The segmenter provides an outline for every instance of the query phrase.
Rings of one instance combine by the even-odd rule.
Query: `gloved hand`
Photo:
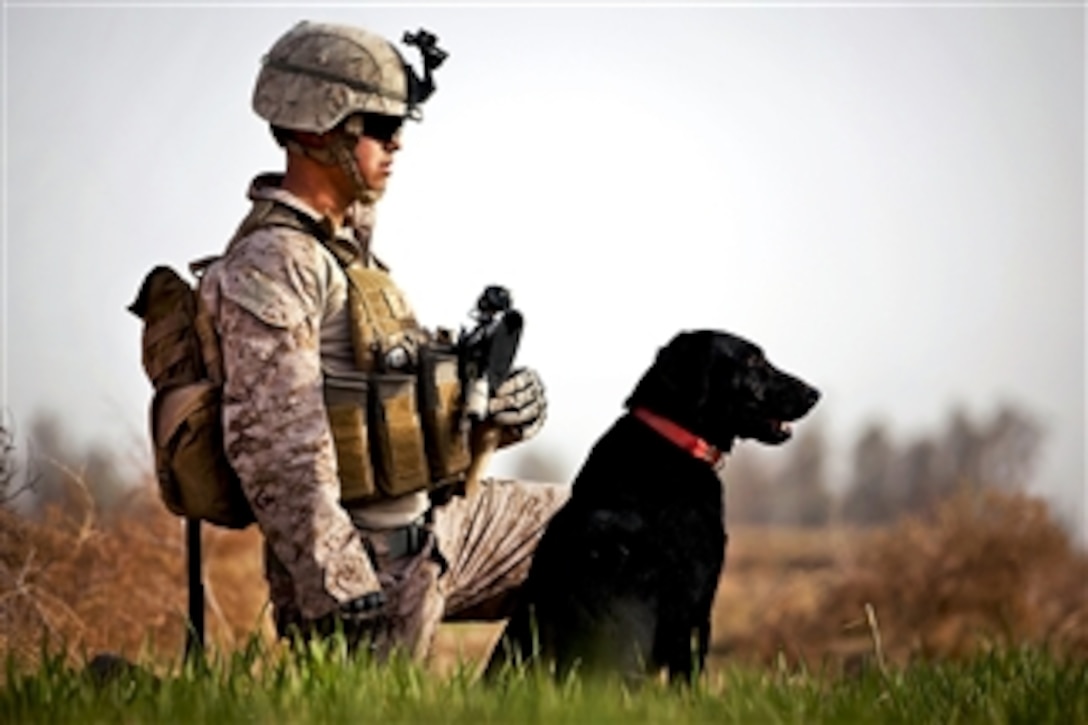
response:
[[[369,622],[381,616],[385,607],[386,599],[383,591],[378,590],[356,598],[344,603],[339,610],[340,617],[346,621],[357,622]]]
[[[356,598],[344,603],[336,610],[316,620],[310,620],[309,631],[323,637],[328,637],[338,631],[342,632],[347,642],[350,651],[355,651],[361,648],[373,650],[376,645],[376,638],[385,622],[386,597],[382,591],[378,590]]]
[[[513,371],[498,387],[489,401],[489,419],[500,429],[500,447],[527,440],[536,435],[543,426],[546,418],[547,405],[544,386],[538,374],[530,368],[522,368]]]

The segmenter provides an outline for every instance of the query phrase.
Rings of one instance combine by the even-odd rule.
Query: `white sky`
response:
[[[1085,13],[1080,4],[952,7],[797,4],[679,8],[252,6],[203,4],[83,7],[7,3],[3,10],[4,168],[0,401],[18,423],[40,405],[59,410],[78,434],[130,446],[143,435],[149,386],[139,363],[139,322],[124,310],[151,265],[176,265],[219,250],[247,208],[244,192],[254,173],[280,167],[280,153],[249,104],[259,58],[297,19],[347,21],[398,39],[404,29],[429,28],[450,53],[422,124],[410,127],[379,217],[375,244],[426,324],[456,327],[487,282],[509,285],[528,322],[520,360],[541,370],[551,398],[550,425],[533,445],[572,474],[661,344],[680,329],[704,326],[732,330],[763,344],[771,358],[824,390],[820,415],[844,457],[863,423],[879,418],[903,438],[938,428],[953,404],[984,418],[1006,399],[1035,412],[1048,431],[1039,489],[1066,505],[1084,509],[1085,317]]]

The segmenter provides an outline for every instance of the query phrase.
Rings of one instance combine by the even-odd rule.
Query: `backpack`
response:
[[[135,301],[128,309],[143,320],[143,366],[155,390],[149,413],[157,482],[165,505],[173,513],[231,528],[245,528],[256,519],[225,453],[222,424],[222,394],[224,374],[218,336],[200,293],[170,267],[158,266],[147,275]],[[467,431],[460,425],[462,400],[458,356],[453,346],[420,346],[419,370],[411,374],[369,372],[339,377],[326,375],[325,394],[341,485],[341,500],[364,502],[441,486],[460,480],[473,462]],[[226,248],[263,226],[282,226],[311,234],[337,258],[348,280],[348,301],[353,336],[362,335],[360,321],[375,319],[370,307],[385,305],[384,272],[370,271],[326,239],[327,231],[293,209],[268,201],[257,202]],[[357,363],[363,371],[371,366],[360,350],[369,351],[371,339],[353,339]],[[191,262],[190,270],[197,279],[218,255]]]
[[[227,460],[223,446],[221,403],[223,373],[218,340],[210,317],[196,289],[171,268],[159,265],[145,277],[136,299],[127,309],[143,320],[142,353],[143,367],[155,390],[149,411],[156,477],[163,502],[172,513],[236,529],[245,528],[255,520],[236,474]],[[192,267],[195,274],[201,263],[194,263]]]

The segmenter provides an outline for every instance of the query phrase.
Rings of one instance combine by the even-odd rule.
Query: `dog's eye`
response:
[[[747,367],[752,368],[758,367],[762,366],[763,362],[762,356],[755,354],[748,356],[746,363]]]

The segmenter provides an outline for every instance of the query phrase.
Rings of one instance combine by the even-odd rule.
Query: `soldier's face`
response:
[[[380,117],[391,121],[387,124],[367,123],[371,118],[364,119],[364,132],[357,142],[355,149],[355,158],[361,173],[368,187],[377,191],[384,191],[391,175],[394,155],[401,147],[400,119],[393,119],[393,117]]]

